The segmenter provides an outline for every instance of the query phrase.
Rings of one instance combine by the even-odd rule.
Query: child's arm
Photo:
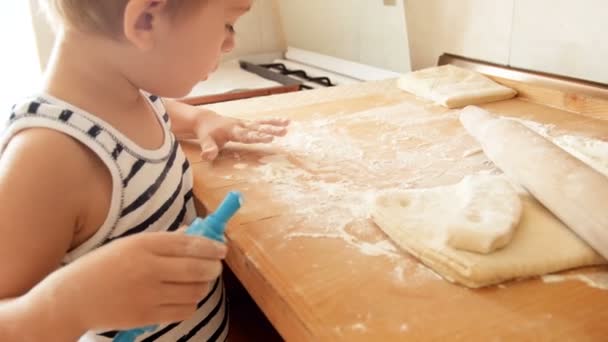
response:
[[[140,234],[115,241],[91,253],[64,267],[59,268],[61,260],[72,245],[72,238],[80,222],[84,220],[83,207],[96,200],[90,186],[95,183],[91,153],[79,143],[60,133],[44,129],[33,129],[22,132],[13,138],[0,159],[0,263],[0,341],[61,341],[74,340],[87,330],[110,327],[120,329],[184,320],[195,311],[197,302],[209,291],[209,284],[217,278],[221,271],[221,261],[226,253],[226,246],[207,239],[189,236],[179,233],[152,233]]]
[[[226,256],[226,247],[221,243],[200,237],[186,235],[181,232],[156,232],[128,237],[111,243],[52,273],[27,293],[17,298],[0,300],[0,341],[74,341],[86,331],[112,328],[122,330],[159,323],[164,324],[186,320],[197,310],[197,303],[208,294],[212,284],[221,273],[221,260]]]
[[[287,132],[286,126],[289,124],[289,120],[281,119],[273,119],[248,122],[221,116],[214,112],[200,107],[191,106],[174,100],[165,99],[164,102],[171,119],[172,130],[179,139],[199,138],[202,150],[202,157],[209,160],[215,159],[220,148],[230,141],[245,143],[269,143],[277,136],[284,136]]]
[[[67,320],[63,316],[64,309],[60,308],[52,315],[35,319],[34,314],[46,311],[44,305],[27,300],[22,296],[47,275],[59,267],[63,257],[70,247],[81,207],[84,182],[87,181],[82,165],[87,156],[82,146],[67,136],[45,129],[29,129],[15,136],[8,145],[0,160],[0,244],[0,299],[6,299],[0,306],[0,327],[11,327],[22,333],[27,330],[34,337],[45,339],[44,330],[49,329],[59,337],[72,338],[79,333],[72,330],[70,323],[56,325],[51,321],[56,318]],[[0,340],[12,340],[1,335],[7,331],[0,332]],[[42,329],[42,336],[35,336],[39,332],[37,328]],[[14,340],[23,339],[22,335]],[[10,300],[6,298],[18,298]]]
[[[28,297],[19,297],[21,298],[4,300],[0,301],[0,340],[5,341],[22,341],[26,342],[33,341],[76,341],[85,332],[75,329],[76,324],[70,324],[67,317],[58,312],[50,312],[34,301],[30,301]]]

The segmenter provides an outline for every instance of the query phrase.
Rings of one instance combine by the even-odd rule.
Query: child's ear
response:
[[[151,49],[155,44],[154,34],[166,5],[166,0],[129,0],[125,8],[124,14],[123,29],[126,39],[140,49],[145,50]]]

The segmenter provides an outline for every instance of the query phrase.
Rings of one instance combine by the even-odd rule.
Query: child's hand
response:
[[[205,117],[205,119],[196,130],[196,134],[200,142],[202,150],[201,155],[204,160],[212,160],[216,158],[220,149],[229,141],[251,144],[252,143],[268,143],[272,141],[274,137],[283,136],[287,133],[287,127],[289,124],[289,120],[283,119],[273,119],[248,122],[218,115]]]
[[[195,312],[197,303],[209,292],[210,285],[221,273],[221,260],[225,257],[227,250],[223,244],[204,238],[189,236],[182,233],[159,232],[140,234],[115,241],[99,249],[52,274],[32,290],[31,294],[36,303],[49,310],[49,314],[56,315],[61,312],[66,313],[66,320],[77,326],[83,331],[94,329],[125,329],[142,326],[180,321],[188,318]]]

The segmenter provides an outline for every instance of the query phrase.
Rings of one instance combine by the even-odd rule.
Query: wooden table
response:
[[[215,208],[227,191],[235,189],[244,192],[246,204],[230,225],[227,234],[230,250],[227,263],[283,337],[289,341],[334,340],[354,341],[423,340],[566,340],[575,341],[608,339],[608,293],[576,281],[545,283],[539,279],[522,280],[478,290],[472,290],[446,282],[406,253],[401,251],[367,218],[369,198],[379,189],[433,186],[454,183],[467,174],[497,171],[482,153],[468,155],[477,145],[458,123],[458,112],[438,107],[398,90],[393,80],[342,87],[302,92],[215,105],[210,108],[224,114],[245,118],[288,117],[294,120],[289,135],[268,146],[229,145],[213,164],[201,162],[196,145],[185,145],[195,173],[195,195],[211,208]],[[594,108],[593,118],[530,102],[522,92],[522,98],[482,106],[491,111],[555,126],[553,134],[568,132],[601,138],[608,138],[608,108]]]

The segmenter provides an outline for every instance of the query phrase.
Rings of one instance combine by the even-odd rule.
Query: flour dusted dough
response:
[[[437,192],[437,196],[446,195],[442,200],[434,200],[430,203],[446,203],[439,205],[418,206],[418,209],[427,213],[415,213],[406,207],[413,203],[412,198],[422,194],[435,192],[439,188],[423,190],[408,190],[379,195],[372,208],[372,218],[383,231],[397,244],[448,280],[474,288],[500,283],[511,279],[541,275],[583,266],[604,264],[607,262],[534,199],[526,195],[520,195],[523,210],[519,224],[512,232],[511,241],[503,247],[489,254],[476,253],[455,248],[445,237],[447,233],[439,231],[443,215],[453,215],[445,211],[448,199],[454,197],[448,193],[459,190],[444,188],[442,192]],[[420,216],[435,217],[436,225],[431,224],[432,221],[420,222]],[[453,200],[452,205],[457,205],[457,201]]]
[[[509,99],[513,97],[517,94],[515,90],[503,86],[476,72],[451,65],[445,65],[443,66],[430,68],[421,70],[404,75],[398,81],[398,87],[417,96],[433,101],[449,108],[457,108],[475,104],[480,104]]]
[[[438,246],[446,244],[456,249],[486,254],[503,247],[509,243],[521,215],[521,202],[517,193],[505,178],[494,176],[478,176],[467,176],[459,183],[455,185],[426,189],[404,191],[382,195],[377,198],[376,203],[380,208],[376,210],[376,215],[380,209],[385,214],[402,218],[402,226],[413,233],[427,236],[429,241],[435,241]]]

